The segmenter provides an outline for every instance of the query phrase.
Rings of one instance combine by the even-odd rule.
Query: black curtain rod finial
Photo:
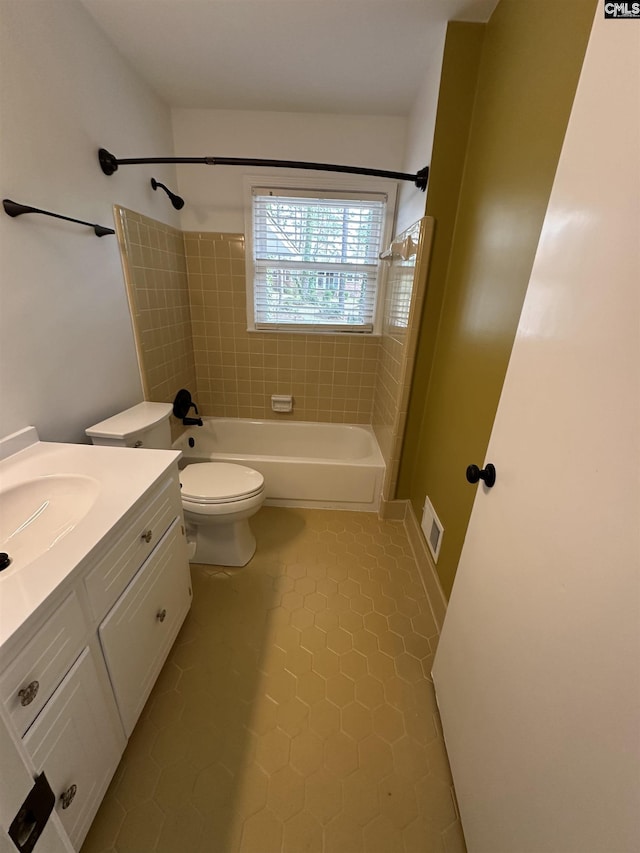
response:
[[[427,191],[426,190],[429,172],[429,167],[425,166],[416,173],[415,180],[415,186],[423,192]]]
[[[98,154],[100,165],[104,174],[110,176],[118,169],[118,162],[114,155],[109,152],[104,148],[100,148]]]
[[[104,174],[111,175],[122,165],[147,164],[191,164],[252,166],[275,168],[287,168],[336,172],[386,178],[396,180],[411,181],[421,190],[425,192],[429,170],[426,166],[415,174],[411,174],[385,170],[301,161],[277,160],[245,158],[201,157],[197,158],[181,157],[170,157],[136,158],[118,159],[105,149],[101,148],[98,153],[99,163]]]

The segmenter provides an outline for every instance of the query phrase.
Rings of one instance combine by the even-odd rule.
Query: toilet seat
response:
[[[206,462],[187,465],[180,473],[181,492],[182,500],[186,504],[210,506],[244,501],[261,494],[264,488],[264,477],[258,472],[243,465],[232,463]]]

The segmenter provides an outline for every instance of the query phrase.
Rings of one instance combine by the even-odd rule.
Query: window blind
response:
[[[284,327],[288,329],[318,327],[324,330],[372,331],[377,296],[378,262],[386,211],[386,194],[350,194],[253,188],[254,312],[256,328]]]

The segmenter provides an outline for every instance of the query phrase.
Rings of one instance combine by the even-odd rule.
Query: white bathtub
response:
[[[385,467],[373,430],[367,426],[303,422],[291,422],[221,418],[204,418],[203,427],[190,427],[172,446],[182,451],[184,464],[211,461],[238,462],[261,472],[265,479],[267,505],[318,507],[374,511],[378,509]]]

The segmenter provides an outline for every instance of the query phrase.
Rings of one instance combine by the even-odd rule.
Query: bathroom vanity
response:
[[[9,737],[28,772],[19,793],[15,776],[4,778],[9,766],[0,762],[0,795],[7,791],[18,806],[23,802],[34,779],[43,772],[55,796],[55,812],[45,828],[50,837],[57,827],[60,845],[37,841],[35,850],[79,850],[143,707],[190,606],[191,590],[178,477],[179,452],[40,443],[34,429],[0,443],[9,454],[0,464],[0,551],[7,552],[11,561],[0,573],[0,726],[5,743]],[[2,808],[2,839],[13,849],[27,849],[35,820],[24,816],[24,826],[7,838],[16,807],[10,815]]]

